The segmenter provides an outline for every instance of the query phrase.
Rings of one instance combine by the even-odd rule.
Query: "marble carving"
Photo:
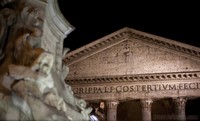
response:
[[[25,121],[29,120],[38,121],[44,120],[51,121],[89,121],[89,114],[92,109],[87,106],[86,102],[82,99],[75,96],[74,95],[70,85],[67,85],[64,81],[69,71],[67,67],[65,66],[62,67],[62,73],[57,73],[55,66],[55,56],[44,48],[40,47],[40,43],[41,39],[44,35],[44,30],[43,25],[46,21],[45,20],[45,7],[48,7],[49,2],[37,0],[32,1],[26,0],[25,1],[21,0],[17,1],[13,0],[2,0],[0,4],[2,9],[0,9],[0,81],[0,120],[6,120],[4,121],[15,120]],[[11,6],[10,8],[6,8],[7,4]],[[63,53],[67,52],[66,48]],[[57,1],[54,0],[51,4]],[[42,4],[42,7],[39,5]]]

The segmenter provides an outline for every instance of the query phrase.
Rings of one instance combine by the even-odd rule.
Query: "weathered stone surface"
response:
[[[65,84],[64,79],[67,75],[69,70],[66,66],[62,64],[63,53],[68,52],[63,49],[63,40],[74,28],[65,20],[60,12],[59,12],[56,0],[50,0],[46,1],[42,0],[21,0],[17,1],[13,0],[10,1],[4,0],[0,2],[2,6],[16,2],[9,6],[17,20],[12,22],[13,26],[8,28],[12,23],[6,23],[5,27],[1,22],[0,26],[0,58],[1,61],[0,66],[0,120],[10,121],[11,120],[18,120],[23,121],[32,120],[39,121],[43,120],[56,121],[85,121],[89,120],[89,114],[91,111],[90,107],[88,108],[84,100],[75,96],[72,91],[70,85]],[[0,21],[5,22],[4,19],[8,21],[8,16],[2,15],[4,8],[0,13]]]
[[[69,65],[70,71],[68,77],[68,78],[87,77],[93,76],[96,77],[101,76],[122,75],[135,74],[158,73],[174,72],[195,71],[199,71],[200,69],[200,62],[192,59],[188,57],[184,57],[180,55],[175,54],[171,52],[165,51],[159,48],[156,48],[146,44],[147,43],[142,43],[135,39],[128,39],[111,47],[106,49],[91,56],[76,63]]]
[[[66,83],[71,84],[75,94],[87,100],[122,100],[145,99],[156,99],[178,97],[180,96],[199,97],[200,87],[200,49],[196,47],[192,46],[172,40],[160,37],[143,32],[128,28],[124,28],[122,29],[82,47],[66,54],[64,61],[69,67],[69,74],[66,79]]]

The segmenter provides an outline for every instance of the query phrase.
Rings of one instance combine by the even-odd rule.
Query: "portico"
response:
[[[182,121],[186,120],[185,110],[185,106],[187,101],[187,97],[200,97],[200,86],[199,77],[194,75],[200,75],[199,71],[198,73],[177,73],[173,75],[175,78],[167,81],[164,81],[168,78],[159,79],[159,82],[156,78],[154,79],[148,80],[144,78],[140,77],[140,80],[130,80],[135,77],[129,75],[129,78],[124,77],[119,79],[118,81],[116,76],[115,79],[115,83],[110,83],[112,79],[106,77],[98,78],[99,82],[92,82],[96,79],[82,79],[82,85],[76,85],[77,81],[81,81],[79,80],[69,82],[73,88],[74,94],[80,96],[84,99],[88,101],[99,100],[105,100],[107,105],[107,117],[108,121],[116,121],[117,113],[117,107],[120,101],[129,100],[140,100],[142,116],[143,121],[150,121],[152,113],[151,112],[151,106],[155,100],[167,98],[171,98],[173,100],[176,107],[173,112],[176,112],[172,118]],[[184,76],[184,79],[180,79],[183,78],[179,75],[191,75],[189,81]],[[145,75],[145,77],[153,77],[153,75]],[[164,77],[165,73],[159,76]],[[105,82],[102,80],[111,80]],[[159,77],[158,73],[155,77]],[[175,79],[177,75],[178,79]],[[157,116],[156,118],[162,118]],[[169,74],[165,74],[169,76]]]
[[[174,113],[170,117],[178,121],[186,121],[185,109],[187,102],[191,97],[194,98],[200,97],[200,49],[195,47],[164,38],[153,35],[132,29],[125,28],[93,42],[83,47],[68,53],[65,59],[65,63],[70,69],[68,77],[66,79],[66,83],[72,86],[74,94],[84,99],[89,102],[92,101],[105,100],[107,105],[107,121],[117,121],[117,108],[121,102],[139,100],[141,109],[141,116],[143,121],[151,121],[154,117],[154,120],[164,118],[164,116],[152,114],[152,106],[154,102],[163,99],[171,99],[174,105]]]

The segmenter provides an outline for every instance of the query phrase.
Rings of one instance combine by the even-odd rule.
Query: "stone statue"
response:
[[[8,74],[5,78],[10,79],[10,85],[3,85],[11,90],[11,104],[19,110],[25,116],[24,120],[32,119],[43,120],[54,120],[53,118],[57,117],[61,118],[65,121],[81,120],[85,121],[90,120],[88,116],[92,109],[90,108],[86,108],[86,103],[85,101],[74,96],[70,86],[65,84],[63,80],[56,75],[53,70],[53,63],[54,57],[49,53],[44,51],[40,51],[35,60],[30,63],[30,59],[26,58],[29,56],[23,56],[23,54],[30,53],[34,53],[31,52],[39,49],[30,49],[29,51],[23,52],[26,45],[18,43],[24,43],[26,38],[27,34],[19,38],[15,55],[20,53],[22,54],[18,57],[22,57],[18,63],[23,64],[23,65],[8,64]],[[45,113],[42,116],[41,107],[43,107]],[[4,107],[5,113],[9,113]],[[54,117],[50,118],[48,117],[54,115]],[[19,44],[21,46],[19,49]],[[55,112],[59,112],[58,114]]]
[[[37,7],[38,4],[32,5],[33,1],[26,1],[4,0],[0,2],[0,4],[3,6],[10,3],[17,2],[20,7],[16,13],[18,13],[17,21],[13,16],[11,20],[16,20],[16,23],[13,25],[11,30],[8,30],[8,25],[10,26],[15,22],[13,21],[4,25],[5,22],[10,22],[0,19],[0,28],[1,26],[0,35],[0,46],[1,44],[0,53],[0,60],[2,61],[0,64],[0,120],[8,121],[11,120],[27,121],[28,120],[39,121],[43,120],[48,121],[89,121],[89,115],[93,108],[87,107],[86,102],[82,99],[79,98],[74,95],[70,85],[67,85],[64,81],[69,71],[67,66],[63,65],[61,74],[57,73],[54,67],[55,58],[52,53],[48,52],[43,48],[39,47],[41,39],[43,35],[44,12]],[[70,49],[64,49],[60,55],[65,54]],[[0,11],[0,18],[6,17]]]
[[[25,27],[26,31],[30,33],[29,40],[28,39],[29,44],[33,47],[37,45],[39,41],[41,36],[42,36],[42,29],[43,21],[42,17],[43,11],[42,13],[40,9],[39,11],[39,8],[31,6],[32,5],[27,5],[25,6],[24,6],[21,12],[20,17],[21,21],[25,23]]]

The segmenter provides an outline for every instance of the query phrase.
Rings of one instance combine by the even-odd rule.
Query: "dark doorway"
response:
[[[188,99],[186,105],[186,115],[187,121],[200,121],[200,98],[196,98],[194,99]]]
[[[151,110],[152,112],[152,121],[174,121],[173,116],[174,111],[172,110],[174,110],[173,107],[173,103],[172,99],[168,98],[170,99],[166,98],[168,99],[163,99],[157,100],[153,102]]]
[[[117,111],[117,121],[142,121],[141,109],[140,102],[139,100],[132,100],[134,101],[121,102],[119,103]]]

